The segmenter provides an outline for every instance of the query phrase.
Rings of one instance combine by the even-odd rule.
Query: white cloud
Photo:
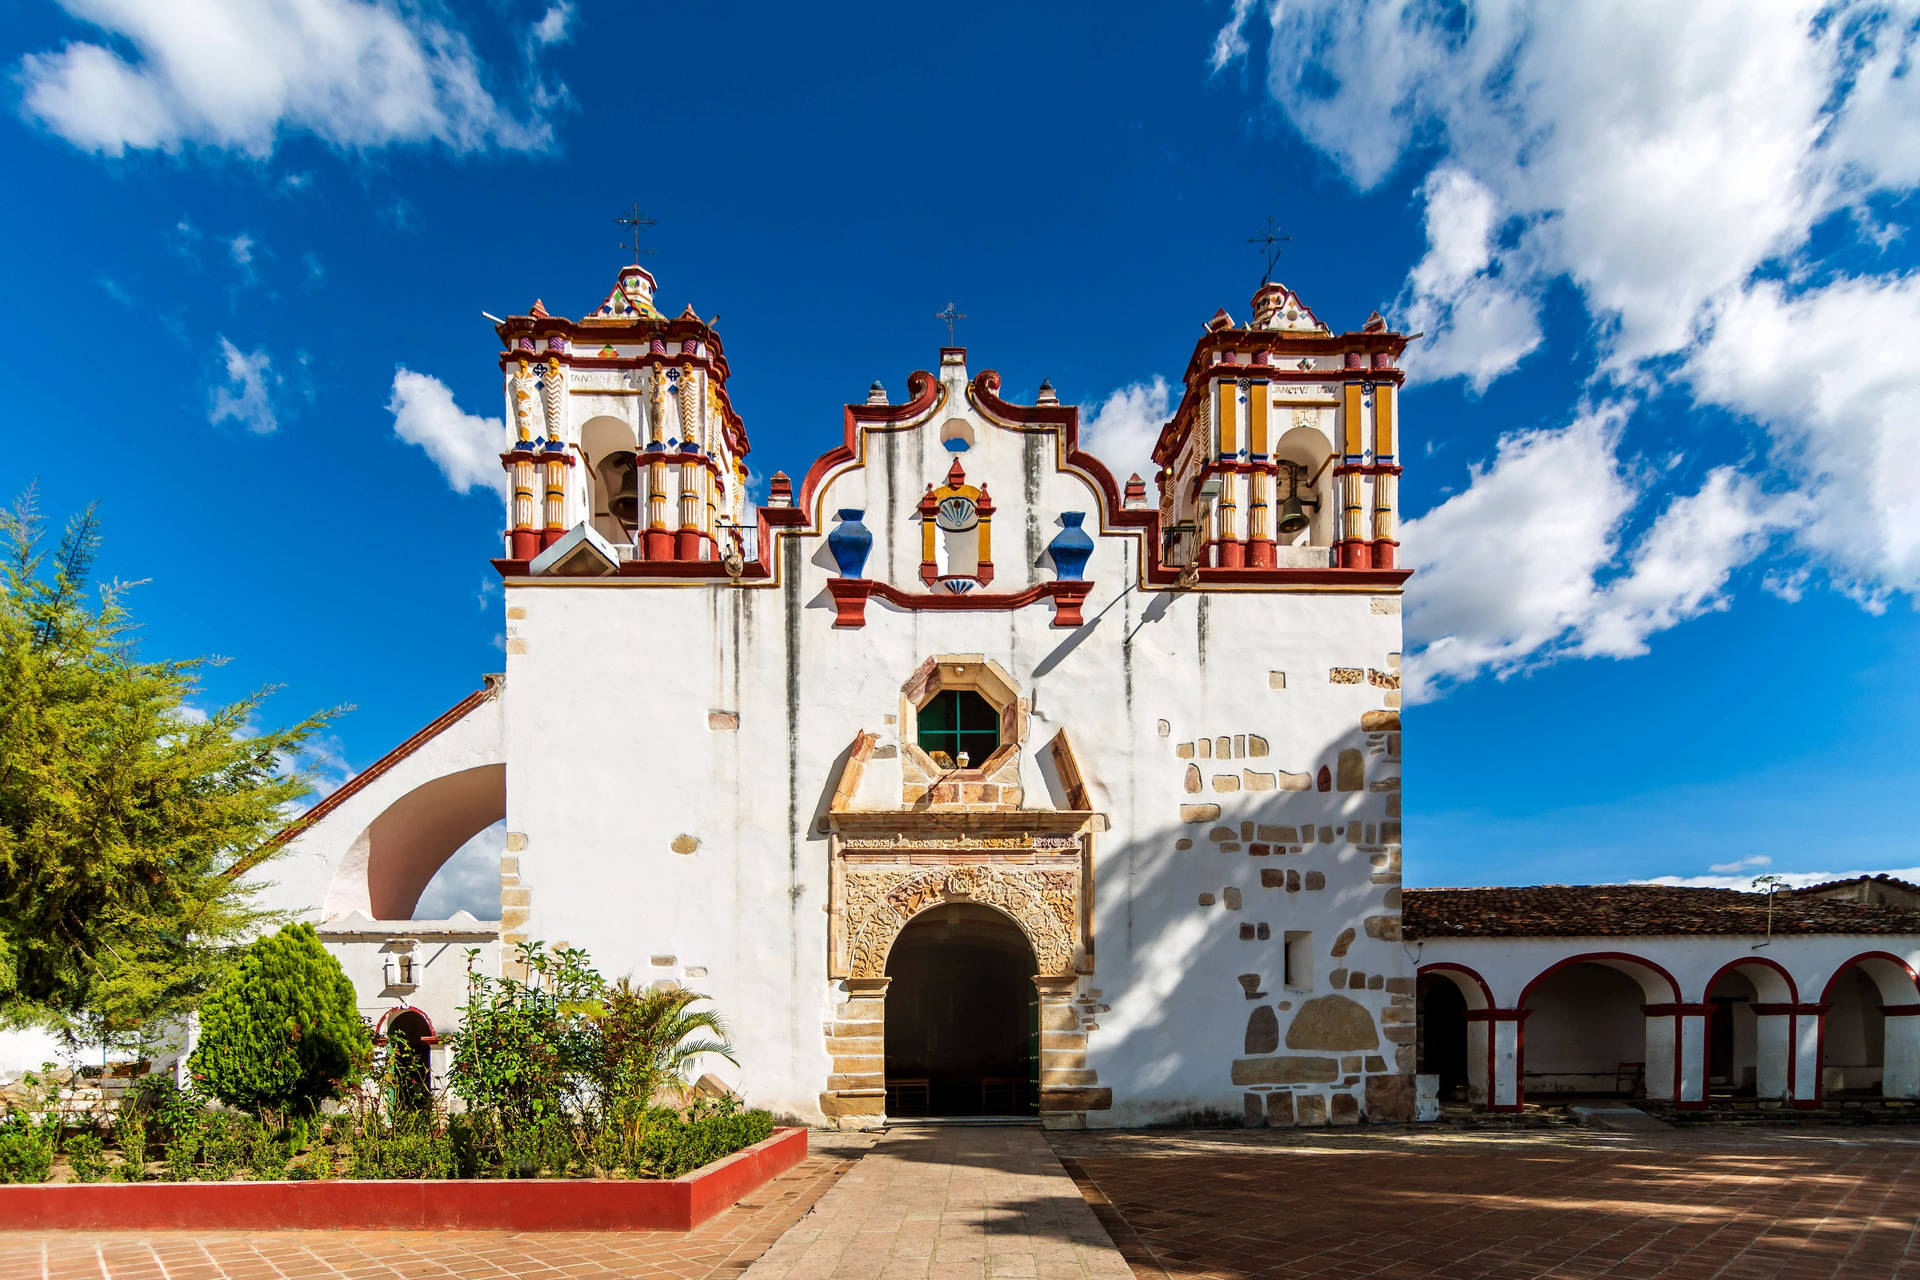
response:
[[[573,5],[564,0],[551,6],[541,18],[532,27],[532,38],[540,45],[551,45],[565,41],[570,33],[570,26],[574,11]]]
[[[1227,21],[1217,33],[1209,60],[1211,68],[1217,72],[1246,55],[1250,49],[1244,32],[1252,11],[1253,0],[1232,0],[1232,7]]]
[[[1171,388],[1164,378],[1157,376],[1148,383],[1129,384],[1110,395],[1081,429],[1080,445],[1100,458],[1121,482],[1135,471],[1147,478],[1153,474],[1151,450],[1170,415]]]
[[[1709,870],[1715,873],[1735,873],[1770,866],[1773,859],[1767,855],[1752,855],[1723,863],[1710,865]]]
[[[1725,588],[1733,571],[1757,558],[1775,534],[1792,520],[1800,505],[1794,495],[1774,496],[1763,493],[1754,481],[1728,466],[1711,471],[1698,492],[1673,499],[1637,544],[1623,575],[1611,581],[1595,600],[1590,614],[1582,623],[1574,650],[1583,656],[1630,657],[1647,653],[1647,637],[1697,615],[1727,607]]]
[[[1777,874],[1784,888],[1799,888],[1831,881],[1884,874],[1907,881],[1920,881],[1920,867],[1868,870],[1767,872],[1771,875]],[[1634,881],[1629,883],[1668,885],[1688,887],[1725,888],[1754,891],[1755,874],[1710,874],[1689,876],[1669,875]],[[1770,859],[1761,859],[1755,866],[1769,866]],[[1717,866],[1711,869],[1717,872],[1725,869]]]
[[[1712,471],[1696,493],[1674,497],[1627,551],[1622,529],[1646,499],[1647,479],[1618,456],[1627,407],[1614,403],[1587,411],[1565,427],[1515,432],[1501,438],[1493,464],[1475,469],[1469,486],[1402,530],[1406,562],[1420,571],[1411,583],[1408,612],[1410,696],[1419,701],[1486,672],[1503,677],[1562,656],[1626,658],[1645,653],[1649,636],[1727,604],[1726,586],[1733,572],[1759,555],[1798,508],[1794,495],[1771,495],[1730,467]]]
[[[1617,553],[1617,530],[1637,499],[1616,455],[1626,410],[1619,406],[1603,406],[1584,413],[1565,427],[1514,432],[1501,438],[1493,464],[1475,469],[1469,487],[1402,528],[1404,561],[1419,571],[1410,584],[1407,627],[1414,649],[1409,658],[1409,692],[1417,698],[1489,670],[1502,676],[1529,665],[1591,615],[1598,591],[1597,577]]]
[[[1920,333],[1920,276],[1845,278],[1791,297],[1779,283],[1765,282],[1725,300],[1714,312],[1711,330],[1685,367],[1698,396],[1762,423],[1772,449],[1773,461],[1806,495],[1809,507],[1797,535],[1851,593],[1876,605],[1886,591],[1920,592],[1920,421],[1912,400],[1920,378],[1920,354],[1905,336]]]
[[[216,425],[229,419],[237,421],[251,431],[262,434],[274,432],[279,425],[272,399],[272,390],[279,385],[281,379],[273,372],[270,357],[263,348],[245,354],[223,335],[219,339],[222,350],[227,386],[214,388],[209,421]]]
[[[400,367],[396,371],[388,407],[394,418],[394,432],[400,439],[423,448],[439,467],[454,491],[465,494],[476,488],[505,496],[505,476],[498,458],[506,435],[502,421],[466,414],[456,406],[451,390],[436,378]]]
[[[243,267],[250,266],[253,260],[253,248],[254,242],[251,236],[243,232],[235,236],[228,242],[229,256],[235,265]]]
[[[1422,182],[1428,249],[1406,278],[1395,310],[1429,337],[1408,355],[1409,369],[1430,378],[1460,377],[1479,392],[1541,343],[1540,306],[1550,288],[1570,283],[1586,305],[1598,362],[1590,396],[1676,392],[1755,421],[1765,448],[1709,475],[1696,494],[1675,497],[1639,463],[1624,471],[1583,428],[1509,436],[1469,490],[1408,527],[1426,536],[1410,629],[1425,615],[1425,667],[1439,683],[1564,655],[1633,656],[1653,633],[1724,604],[1732,572],[1778,545],[1805,562],[1770,567],[1762,583],[1785,600],[1800,597],[1813,566],[1871,609],[1920,585],[1920,424],[1904,399],[1920,381],[1920,347],[1891,337],[1920,330],[1920,276],[1836,274],[1815,231],[1830,223],[1851,263],[1870,262],[1903,234],[1875,211],[1920,184],[1920,4],[1913,0],[1635,0],[1574,4],[1511,0],[1438,7],[1423,0],[1288,0],[1259,7],[1267,25],[1267,91],[1301,135],[1364,191],[1411,158],[1431,165]],[[1482,547],[1505,533],[1486,513],[1510,505],[1533,521],[1507,536],[1520,546],[1536,531],[1567,539],[1555,570],[1527,569],[1501,600],[1472,572],[1449,571],[1453,557],[1488,570]],[[1572,453],[1558,487],[1572,509],[1544,514],[1506,482],[1543,457]],[[1252,8],[1237,3],[1213,44],[1215,69],[1250,55]],[[1619,533],[1659,512],[1637,542]]]
[[[19,66],[23,113],[83,150],[118,156],[130,149],[174,152],[193,144],[267,157],[284,135],[307,132],[345,150],[437,141],[456,151],[541,149],[553,135],[539,108],[563,95],[536,84],[529,91],[533,113],[519,120],[486,88],[490,74],[463,34],[418,7],[387,0],[181,0],[162,6],[147,0],[59,0],[70,13],[100,29],[112,47],[78,40],[57,51],[26,54]],[[566,19],[549,12],[539,25],[564,31]]]
[[[1496,255],[1497,230],[1502,219],[1495,195],[1463,170],[1451,167],[1434,170],[1423,186],[1428,251],[1409,276],[1396,310],[1404,313],[1404,328],[1428,335],[1409,349],[1405,366],[1414,377],[1441,379],[1463,375],[1478,394],[1540,344],[1542,336],[1535,301],[1502,280],[1502,254]]]
[[[446,919],[459,910],[466,910],[481,920],[498,920],[501,905],[500,890],[500,860],[505,848],[506,825],[503,819],[470,839],[443,864],[425,888],[413,914],[413,918],[427,920]]]

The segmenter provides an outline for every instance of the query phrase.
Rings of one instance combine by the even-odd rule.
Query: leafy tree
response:
[[[201,1005],[201,1037],[190,1067],[219,1099],[254,1114],[305,1115],[365,1075],[372,1048],[371,1030],[358,1013],[353,985],[338,962],[326,952],[311,924],[291,924],[251,944]]]
[[[451,1035],[449,1090],[471,1108],[516,1125],[533,1125],[568,1114],[580,1114],[591,1102],[591,1079],[600,1054],[595,1018],[602,1010],[603,982],[584,951],[561,947],[549,951],[539,942],[518,945],[517,967],[529,976],[493,978],[471,971],[467,1004],[462,1008],[462,1026]]]
[[[332,713],[313,716],[287,729],[256,732],[250,722],[271,689],[203,714],[190,703],[209,658],[153,662],[139,657],[123,584],[88,585],[100,533],[93,508],[73,520],[50,550],[30,491],[10,510],[0,510],[0,1025],[40,1024],[82,1039],[124,1036],[190,1008],[216,977],[234,945],[271,921],[251,902],[254,888],[240,871],[279,852],[272,839],[311,782],[291,761]]]

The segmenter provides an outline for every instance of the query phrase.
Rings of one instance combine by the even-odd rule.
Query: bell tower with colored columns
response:
[[[1185,372],[1182,401],[1155,445],[1165,557],[1192,572],[1300,569],[1392,570],[1396,567],[1397,398],[1404,376],[1396,362],[1410,340],[1374,314],[1358,332],[1332,333],[1290,288],[1269,281],[1252,298],[1252,320],[1243,327],[1222,310],[1209,321]]]
[[[577,321],[549,314],[540,302],[497,325],[511,438],[501,460],[510,478],[502,572],[525,573],[534,565],[586,576],[618,572],[620,565],[641,561],[671,574],[682,565],[718,565],[738,550],[745,506],[747,437],[726,389],[728,366],[718,334],[689,307],[668,320],[656,307],[654,275],[636,264],[623,268],[600,306]]]

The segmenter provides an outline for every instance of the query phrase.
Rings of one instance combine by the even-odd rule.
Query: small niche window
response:
[[[979,694],[970,690],[947,690],[936,694],[917,714],[917,743],[941,768],[979,767],[1000,744],[1000,714]]]
[[[1286,988],[1301,990],[1311,989],[1313,984],[1312,967],[1312,933],[1305,931],[1287,931],[1284,935],[1284,969],[1283,984]]]

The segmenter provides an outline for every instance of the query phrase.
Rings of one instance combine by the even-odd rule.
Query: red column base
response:
[[[645,558],[652,561],[670,560],[674,558],[675,532],[661,528],[651,528],[646,531],[644,542]]]
[[[1341,568],[1368,568],[1372,566],[1372,560],[1369,544],[1361,539],[1344,540],[1337,545],[1337,565]]]
[[[677,532],[675,543],[675,558],[684,561],[695,561],[700,559],[700,547],[702,536],[698,530],[683,528]]]
[[[1372,544],[1372,566],[1377,569],[1393,569],[1395,565],[1397,542],[1391,541],[1377,541]]]
[[[1270,539],[1253,539],[1249,545],[1250,549],[1249,564],[1255,568],[1271,568],[1275,562],[1275,542]]]
[[[1057,581],[1052,584],[1050,593],[1055,604],[1055,615],[1051,625],[1055,628],[1079,627],[1085,624],[1082,608],[1091,591],[1093,583],[1072,581],[1062,582]]]
[[[835,604],[836,616],[834,624],[835,628],[858,628],[864,626],[864,613],[867,601],[874,587],[874,581],[866,579],[830,578],[827,583],[829,592]]]
[[[1239,568],[1245,566],[1246,548],[1245,544],[1237,540],[1224,540],[1219,543],[1219,565],[1223,568]]]
[[[566,531],[558,528],[547,528],[540,531],[539,544],[542,551],[551,546],[561,538]]]
[[[990,560],[982,560],[977,563],[975,576],[982,587],[989,585],[994,580],[994,566]]]
[[[517,528],[511,531],[512,558],[518,560],[531,560],[537,555],[540,548],[538,530]]]

